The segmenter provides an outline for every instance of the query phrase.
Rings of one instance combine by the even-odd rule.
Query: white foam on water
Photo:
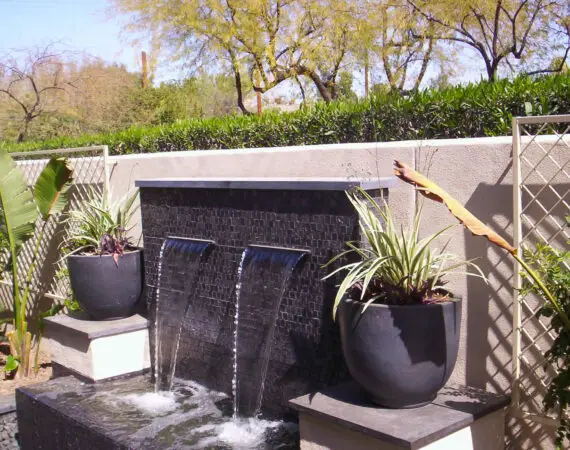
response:
[[[252,448],[261,445],[264,441],[265,433],[270,429],[278,428],[282,423],[278,421],[269,421],[253,418],[246,419],[234,419],[225,423],[220,424],[217,428],[217,438],[221,441],[235,448]]]
[[[148,392],[141,394],[131,394],[118,398],[121,400],[133,406],[139,410],[149,415],[154,416],[163,415],[175,411],[179,407],[175,393],[170,391],[160,391],[158,392]]]
[[[180,436],[174,436],[173,448],[209,449],[221,446],[235,450],[250,450],[258,448],[266,448],[265,443],[268,431],[283,427],[287,428],[290,424],[280,421],[272,421],[255,418],[240,418],[224,417],[216,402],[229,397],[227,394],[210,390],[196,382],[176,379],[175,391],[164,391],[121,394],[119,389],[95,394],[94,397],[102,396],[109,409],[120,411],[125,410],[127,406],[133,408],[150,417],[152,420],[128,436],[133,444],[140,444],[146,440],[153,439],[158,433],[196,419],[200,425],[184,429]],[[186,440],[191,434],[193,445],[189,447]]]
[[[232,418],[232,419],[212,427],[208,427],[207,431],[213,432],[214,436],[205,437],[199,441],[195,448],[203,449],[208,448],[217,444],[225,444],[235,450],[240,450],[253,449],[262,445],[265,440],[266,432],[271,429],[279,428],[284,423],[280,421],[270,421],[254,418]]]

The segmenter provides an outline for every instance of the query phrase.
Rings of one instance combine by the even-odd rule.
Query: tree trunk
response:
[[[319,93],[325,102],[329,103],[334,99],[332,94],[323,81],[315,72],[309,71],[307,75],[309,76],[315,85]]]
[[[492,83],[496,81],[498,68],[500,62],[502,58],[501,59],[497,58],[489,59],[491,58],[484,58],[485,62],[488,79],[488,81]]]
[[[230,61],[231,61],[235,79],[235,85],[237,96],[237,105],[244,115],[249,115],[252,114],[248,111],[243,102],[243,94],[242,87],[241,76],[239,68],[239,64],[234,54],[230,48],[226,48]]]
[[[23,142],[27,135],[28,131],[28,127],[31,120],[32,119],[30,119],[26,117],[24,120],[24,123],[22,128],[19,133],[17,140],[17,143],[19,143]]]
[[[491,83],[495,82],[496,80],[496,68],[491,66],[487,68],[488,81]]]
[[[250,113],[252,112],[248,111],[243,102],[243,94],[242,89],[241,76],[239,70],[234,70],[235,80],[235,84],[237,95],[237,104],[243,114],[248,115],[252,114]]]
[[[364,68],[365,87],[364,85],[365,93],[365,97],[369,97],[369,61],[368,52],[366,52]]]
[[[260,91],[256,89],[257,112],[257,115],[260,116],[262,115],[262,100],[261,93]],[[256,87],[259,88],[261,83],[261,81],[259,71],[257,71],[256,74]]]
[[[142,73],[141,82],[142,88],[146,89],[148,86],[148,70],[147,59],[147,55],[145,51],[142,51],[141,54],[142,69]]]

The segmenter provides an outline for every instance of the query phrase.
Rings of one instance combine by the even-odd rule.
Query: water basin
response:
[[[289,422],[265,420],[261,418],[233,418],[233,401],[227,394],[210,390],[194,382],[175,379],[172,391],[154,392],[154,386],[146,375],[131,378],[95,384],[83,383],[72,377],[65,377],[28,387],[18,394],[18,402],[25,401],[23,394],[73,420],[91,432],[109,439],[115,444],[114,448],[145,449],[278,449],[286,450],[298,448],[298,425]],[[57,439],[65,439],[65,426],[62,422],[61,427],[49,424],[53,429],[55,446]],[[83,436],[72,429],[75,438]],[[24,407],[25,415],[31,409]]]

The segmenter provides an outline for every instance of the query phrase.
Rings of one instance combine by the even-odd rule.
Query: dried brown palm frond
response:
[[[460,203],[444,190],[429,179],[402,162],[396,160],[394,171],[395,175],[402,180],[416,187],[421,194],[429,199],[445,204],[451,213],[468,229],[475,235],[484,236],[493,243],[503,248],[511,253],[515,253],[516,249],[503,238],[482,222],[476,217]]]
[[[517,260],[525,271],[536,284],[539,290],[543,292],[546,300],[550,302],[559,315],[566,329],[570,330],[570,320],[565,312],[556,298],[548,289],[540,277],[518,254],[517,249],[481,221],[448,193],[431,180],[402,162],[394,160],[394,174],[399,178],[409,184],[417,188],[422,195],[429,199],[445,204],[451,213],[469,230],[475,235],[486,237],[489,241],[506,250]]]

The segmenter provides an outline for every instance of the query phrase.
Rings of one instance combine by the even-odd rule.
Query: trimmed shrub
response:
[[[270,147],[357,142],[378,142],[385,141],[510,135],[512,116],[562,114],[570,113],[570,74],[537,78],[521,77],[511,80],[503,80],[493,83],[483,82],[439,90],[425,90],[406,96],[395,93],[382,94],[360,101],[340,101],[327,104],[322,103],[290,113],[267,112],[260,116],[232,116],[178,121],[172,124],[153,127],[134,126],[120,132],[97,135],[85,135],[78,138],[63,137],[41,142],[27,142],[20,144],[0,142],[0,146],[11,151],[19,151],[100,145],[108,145],[112,154],[121,154],[193,150]]]

